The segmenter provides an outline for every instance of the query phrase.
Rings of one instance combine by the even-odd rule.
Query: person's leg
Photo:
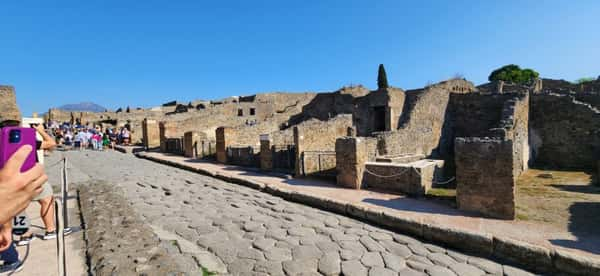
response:
[[[37,201],[40,203],[41,207],[40,212],[40,216],[46,228],[46,232],[53,232],[56,230],[54,218],[54,199],[52,195]]]
[[[8,249],[2,252],[0,252],[0,260],[2,260],[6,266],[7,265],[8,265],[19,261],[19,257],[18,252],[15,247],[14,244],[11,244]]]

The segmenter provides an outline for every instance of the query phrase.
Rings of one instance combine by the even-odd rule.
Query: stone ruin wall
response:
[[[431,155],[433,149],[437,147],[441,136],[441,132],[444,121],[444,116],[448,100],[449,92],[446,90],[434,88],[407,92],[406,108],[402,115],[399,129],[374,134],[378,140],[378,151],[379,155],[423,154],[427,156]]]
[[[14,87],[10,86],[0,85],[0,121],[9,120],[21,120],[21,114],[19,109],[17,105],[15,91]]]
[[[290,116],[300,112],[303,105],[311,100],[315,95],[311,93],[292,93],[288,94],[280,93],[271,93],[269,94],[260,94],[248,97],[239,97],[234,101],[231,99],[220,101],[213,101],[211,105],[207,106],[202,110],[190,114],[197,114],[193,116],[186,114],[186,117],[182,117],[185,113],[170,115],[166,118],[168,123],[176,125],[178,132],[171,135],[179,136],[188,131],[200,131],[205,133],[209,139],[213,140],[216,138],[215,131],[218,127],[225,126],[233,127],[242,129],[247,128],[251,131],[262,128],[278,129],[281,125],[285,123]],[[243,140],[251,140],[240,137],[240,144],[248,144]],[[257,145],[258,141],[258,134],[267,133],[272,131],[258,133],[255,138]],[[255,111],[254,115],[249,114],[251,109]],[[258,128],[251,128],[256,125],[262,125]],[[178,118],[184,118],[179,121]],[[241,117],[239,112],[241,109]]]
[[[369,90],[361,86],[355,87],[346,87],[334,92],[326,93],[317,93],[312,100],[301,107],[301,113],[290,117],[287,125],[289,126],[296,125],[311,119],[317,119],[323,121],[329,120],[340,114],[352,114],[354,110],[354,102],[356,98],[359,98],[369,94]]]
[[[322,121],[314,119],[294,127],[294,140],[296,147],[296,167],[295,172],[296,176],[307,176],[320,174],[324,176],[334,176],[336,164],[335,151],[337,138],[347,135],[349,129],[353,127],[352,116],[347,114],[343,114],[327,121]]]
[[[448,106],[451,95],[468,95],[476,89],[473,84],[465,80],[459,79],[453,79],[429,86],[423,89],[408,91],[406,93],[406,99],[398,121],[398,128],[391,131],[377,133],[373,134],[378,138],[378,155],[385,155],[422,154],[426,156],[441,157],[447,156],[452,144],[452,134],[448,132],[448,125],[447,121]]]
[[[405,103],[405,92],[397,88],[386,88],[373,91],[362,97],[355,99],[353,104],[354,108],[352,112],[354,123],[358,136],[371,136],[373,132],[382,131],[390,131],[396,129]],[[385,117],[381,117],[383,111]]]
[[[467,97],[462,97],[463,108],[470,111],[480,110],[475,106],[494,106],[496,110],[490,109],[482,109],[493,113],[499,119],[494,126],[486,131],[482,129],[474,129],[475,133],[483,136],[457,136],[454,143],[454,155],[456,172],[457,192],[457,202],[460,209],[477,212],[489,216],[504,219],[515,219],[515,187],[517,178],[527,167],[529,156],[528,121],[529,115],[529,94],[517,94],[483,95],[474,94]],[[460,113],[469,116],[465,113],[456,112],[452,120],[461,121]],[[468,133],[463,133],[457,130],[456,135],[468,135]],[[462,109],[457,105],[454,109]],[[480,100],[471,100],[484,97]]]
[[[600,158],[600,111],[589,104],[576,100],[572,95],[540,94],[532,95],[531,104],[531,143],[533,157],[537,165],[560,168],[593,169]],[[592,102],[600,102],[600,95],[590,93],[587,97]]]

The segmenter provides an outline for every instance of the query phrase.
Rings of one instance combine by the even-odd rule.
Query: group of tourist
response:
[[[104,129],[100,126],[83,126],[77,125],[72,127],[65,123],[58,127],[51,127],[57,124],[50,124],[52,133],[55,138],[57,144],[65,147],[66,148],[72,148],[82,150],[90,148],[92,149],[101,151],[107,148],[114,149],[115,145],[130,145],[130,131],[127,126],[118,128],[114,128],[108,127]]]

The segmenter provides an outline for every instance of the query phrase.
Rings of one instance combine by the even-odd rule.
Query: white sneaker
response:
[[[31,236],[25,237],[21,236],[19,240],[14,243],[18,246],[24,246],[29,244],[34,240],[37,238],[33,235],[29,235]]]
[[[10,275],[11,275],[16,272],[20,272],[23,268],[23,263],[19,260],[15,262],[10,264],[5,264],[1,266],[0,267],[0,274],[9,273],[10,271]]]

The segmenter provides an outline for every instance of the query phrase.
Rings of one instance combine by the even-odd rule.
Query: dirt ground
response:
[[[600,229],[600,186],[595,183],[596,179],[590,172],[572,171],[559,171],[530,169],[517,180],[517,216],[518,220],[537,222],[554,226],[567,230],[576,235],[597,233],[597,229]]]

